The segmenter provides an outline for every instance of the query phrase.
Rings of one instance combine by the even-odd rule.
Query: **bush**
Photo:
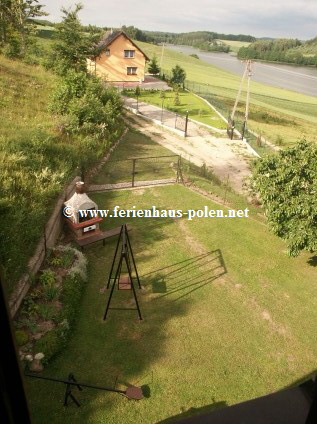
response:
[[[61,312],[59,316],[60,323],[66,319],[71,328],[73,325],[83,289],[84,281],[82,277],[78,274],[73,273],[67,276],[66,277],[63,282],[63,287],[61,296],[61,300],[63,305]]]
[[[43,272],[42,270],[42,275],[40,277],[40,283],[44,286],[49,287],[53,285],[55,283],[56,279],[56,274],[51,270],[44,270]]]
[[[122,102],[119,95],[113,88],[105,87],[98,78],[82,73],[76,72],[70,69],[55,90],[51,99],[50,110],[55,113],[63,115],[67,115],[66,130],[69,134],[76,133],[96,136],[98,134],[103,137],[110,135],[118,127],[118,120],[121,115],[122,109]]]
[[[42,338],[37,341],[36,342],[34,346],[34,352],[43,352],[45,356],[44,360],[46,363],[51,359],[61,350],[63,346],[65,341],[64,340],[58,333],[57,329],[54,329],[49,332],[45,334]]]
[[[19,330],[15,331],[15,336],[16,342],[19,347],[22,346],[23,346],[28,342],[29,338],[28,334],[24,331],[22,330]]]
[[[56,310],[54,306],[52,305],[50,305],[40,304],[38,308],[38,314],[40,317],[41,318],[46,321],[54,319],[54,318],[56,315]]]

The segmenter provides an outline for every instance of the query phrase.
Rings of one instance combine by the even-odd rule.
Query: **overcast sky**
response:
[[[141,29],[175,32],[184,32],[200,30],[208,30],[222,33],[249,34],[258,37],[264,36],[309,39],[317,36],[317,0],[81,0],[84,8],[80,13],[81,22],[86,25],[90,24],[99,26],[116,27],[133,25]],[[61,20],[61,14],[60,10],[62,6],[69,7],[77,2],[72,0],[42,0],[38,2],[45,5],[45,9],[49,14],[47,19],[57,22]]]

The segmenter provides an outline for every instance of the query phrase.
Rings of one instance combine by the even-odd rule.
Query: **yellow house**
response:
[[[88,59],[88,70],[93,73],[111,82],[140,82],[144,81],[145,75],[145,64],[149,59],[141,49],[122,31],[108,31],[97,47],[100,56]]]

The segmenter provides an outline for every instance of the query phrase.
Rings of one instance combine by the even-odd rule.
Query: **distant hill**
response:
[[[238,58],[243,59],[256,59],[281,62],[292,63],[300,65],[310,65],[317,66],[317,36],[311,40],[303,42],[297,39],[287,39],[265,40],[259,40],[252,43],[246,47],[241,47],[238,52]]]
[[[254,36],[239,34],[240,35],[228,34],[206,31],[197,31],[185,33],[177,33],[153,31],[143,31],[148,39],[147,41],[157,43],[155,44],[164,43],[193,46],[202,50],[213,51],[223,51],[227,52],[231,49],[226,43],[222,42],[228,40],[246,42],[253,42],[256,40]]]

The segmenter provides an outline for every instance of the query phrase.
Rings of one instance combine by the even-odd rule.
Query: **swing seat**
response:
[[[118,289],[121,290],[131,290],[131,281],[129,277],[130,276],[122,276],[124,277],[120,277],[118,284]]]

